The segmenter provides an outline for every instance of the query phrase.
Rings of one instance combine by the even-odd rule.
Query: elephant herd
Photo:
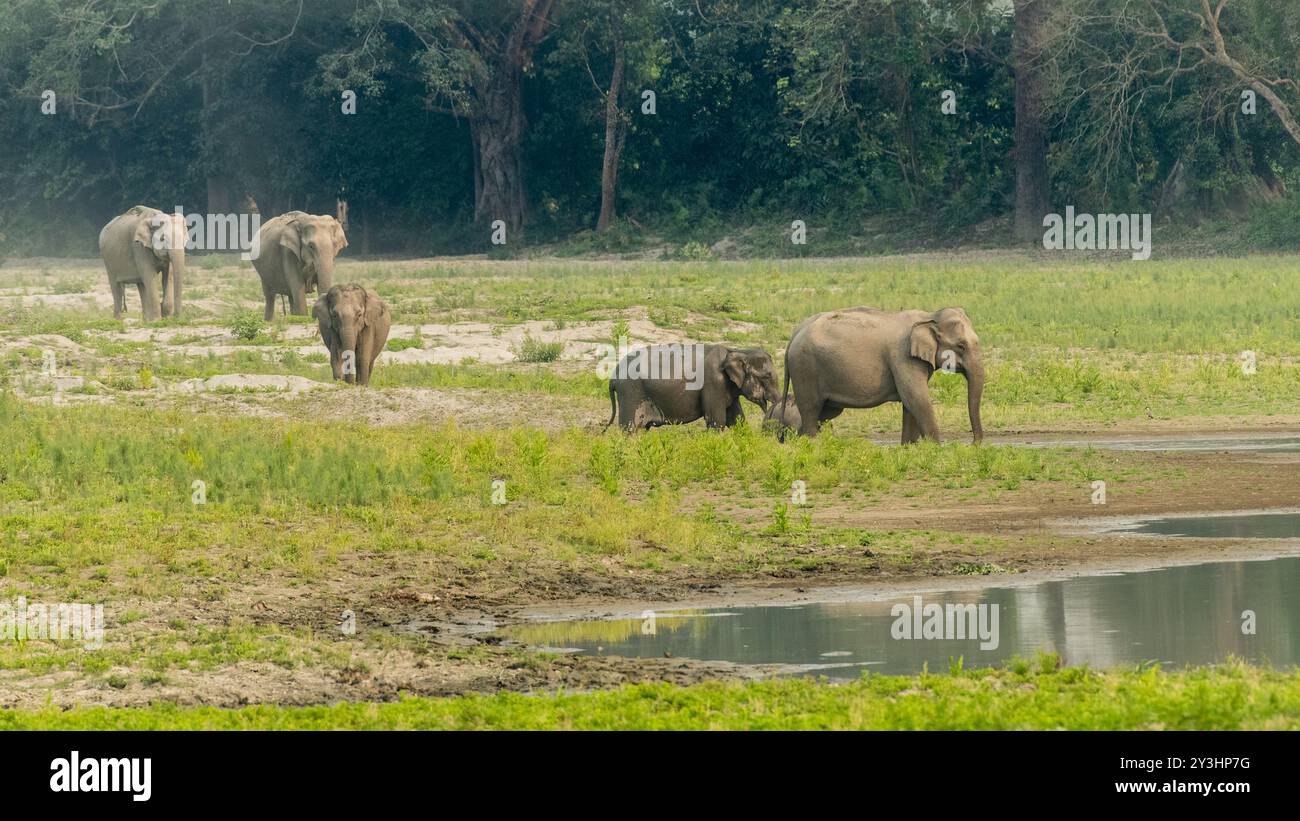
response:
[[[342,226],[334,217],[291,211],[267,221],[259,229],[252,262],[261,280],[265,303],[264,320],[272,320],[276,296],[288,297],[293,315],[314,315],[329,355],[333,377],[351,383],[369,384],[374,361],[385,347],[392,320],[388,307],[375,291],[356,284],[333,285],[334,257],[348,245]],[[100,232],[99,245],[114,299],[114,317],[120,319],[125,310],[125,286],[136,285],[146,322],[181,314],[182,284],[185,278],[186,227],[183,217],[139,204],[111,220]],[[309,311],[306,294],[315,290],[321,295]]]
[[[710,428],[726,428],[742,418],[741,395],[765,410],[765,427],[778,429],[783,440],[788,429],[809,437],[817,436],[822,422],[838,417],[846,408],[871,408],[892,401],[903,405],[901,441],[906,444],[925,438],[938,441],[939,430],[927,383],[936,370],[963,374],[967,382],[967,402],[974,442],[983,438],[980,408],[985,376],[979,340],[964,309],[950,307],[937,311],[885,311],[862,307],[819,313],[807,319],[794,332],[786,350],[784,386],[778,394],[773,359],[761,348],[738,349],[720,345],[696,346],[696,353],[676,353],[676,346],[655,346],[626,354],[609,385],[611,415],[607,428],[617,417],[624,431],[642,430],[670,423],[688,423],[703,417]],[[683,362],[679,373],[646,375],[630,364],[631,357],[671,362],[674,354]]]
[[[980,410],[985,374],[979,340],[964,309],[891,311],[859,307],[818,313],[797,326],[786,348],[784,387],[778,390],[775,364],[766,350],[723,345],[651,346],[626,353],[608,384],[612,416],[628,432],[704,419],[708,428],[728,428],[743,418],[741,396],[765,410],[765,427],[816,437],[822,422],[838,417],[846,408],[870,408],[894,401],[903,405],[901,440],[905,445],[923,438],[938,440],[939,430],[927,383],[937,369],[966,376],[967,404],[974,441],[983,439]],[[253,263],[261,281],[267,322],[273,318],[276,295],[288,297],[292,314],[307,315],[307,293],[321,293],[311,309],[329,356],[334,378],[369,385],[374,362],[385,347],[391,325],[390,309],[374,291],[357,284],[333,285],[334,259],[348,245],[343,228],[335,218],[292,211],[267,221],[260,227]],[[125,286],[136,285],[147,321],[180,314],[185,266],[185,223],[181,216],[137,205],[106,224],[98,240],[118,319],[125,309]]]

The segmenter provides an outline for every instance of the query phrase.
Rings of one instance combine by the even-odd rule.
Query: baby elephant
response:
[[[766,410],[768,402],[779,400],[774,364],[769,354],[760,348],[739,349],[717,344],[665,344],[631,350],[620,361],[610,381],[611,416],[606,428],[618,417],[621,426],[627,433],[670,423],[688,423],[704,417],[709,428],[727,428],[744,418],[739,399],[742,395]]]
[[[334,379],[343,379],[348,383],[369,384],[374,362],[386,344],[391,324],[391,317],[387,304],[374,292],[356,283],[332,286],[314,305],[313,314],[317,319],[322,339],[329,352]]]
[[[782,433],[782,428],[796,433],[800,430],[801,422],[799,411],[793,396],[789,396],[782,400],[778,400],[769,406],[764,416],[763,431],[775,433]]]

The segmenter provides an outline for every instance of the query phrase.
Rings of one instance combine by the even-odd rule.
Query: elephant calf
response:
[[[313,309],[323,341],[329,352],[334,379],[342,379],[348,383],[369,384],[374,362],[386,344],[391,325],[391,316],[388,306],[375,292],[357,284],[346,284],[332,287],[316,301]]]
[[[627,433],[664,424],[682,424],[705,418],[708,428],[728,428],[744,418],[739,399],[742,395],[766,410],[768,402],[777,401],[778,395],[775,366],[769,354],[760,348],[737,349],[721,345],[693,345],[667,344],[632,350],[621,359],[609,385],[611,415],[606,428],[618,417],[621,426]]]
[[[794,397],[785,397],[784,399],[778,400],[769,406],[764,416],[763,429],[769,432],[776,432],[784,435],[786,430],[798,432],[801,427],[801,420],[796,402]]]

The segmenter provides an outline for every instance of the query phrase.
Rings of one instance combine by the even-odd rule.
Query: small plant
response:
[[[253,341],[261,334],[264,324],[262,319],[255,311],[243,310],[236,313],[229,321],[228,328],[236,338]]]
[[[519,347],[518,358],[521,362],[538,363],[553,362],[559,359],[563,349],[563,342],[546,342],[534,339],[531,335],[526,333]]]
[[[618,349],[620,344],[627,341],[630,333],[630,328],[626,318],[621,316],[614,321],[611,332],[611,343],[616,350]]]
[[[138,373],[140,388],[144,390],[150,390],[153,386],[153,373],[149,365],[145,364],[141,368]]]
[[[690,241],[681,246],[678,253],[681,258],[686,260],[701,261],[710,259],[714,256],[709,246],[696,241]]]

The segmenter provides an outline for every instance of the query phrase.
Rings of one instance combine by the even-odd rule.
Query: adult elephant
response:
[[[332,287],[315,302],[313,309],[323,341],[329,352],[333,377],[350,383],[369,384],[374,362],[385,347],[391,326],[391,315],[387,305],[377,293],[357,284],[345,284]]]
[[[276,295],[289,296],[292,314],[305,316],[308,312],[307,293],[315,289],[324,295],[332,286],[335,256],[348,245],[342,226],[333,216],[312,215],[299,211],[290,211],[263,223],[258,234],[258,250],[252,262],[260,277],[265,300],[265,321],[273,320]]]
[[[125,311],[125,287],[134,283],[140,296],[143,317],[147,321],[155,321],[161,316],[180,315],[182,304],[182,284],[185,274],[186,233],[184,218],[146,206],[137,205],[110,221],[100,232],[99,245],[113,297],[115,318],[120,319]],[[161,274],[161,291],[157,278]]]
[[[786,353],[784,393],[788,394],[792,381],[802,434],[812,437],[818,433],[821,422],[838,416],[845,408],[869,408],[895,401],[903,403],[902,441],[905,445],[923,438],[939,441],[939,430],[927,384],[937,368],[963,374],[967,381],[967,406],[975,443],[983,438],[980,409],[985,373],[979,339],[964,309],[947,308],[934,312],[915,310],[892,312],[860,307],[821,313],[807,319],[793,334]]]
[[[734,348],[719,344],[669,344],[648,346],[631,351],[621,360],[609,384],[611,415],[606,428],[618,417],[622,428],[629,432],[667,424],[685,424],[704,417],[709,428],[727,428],[744,418],[739,399],[742,395],[765,410],[768,403],[778,400],[775,366],[769,354],[761,348]]]

